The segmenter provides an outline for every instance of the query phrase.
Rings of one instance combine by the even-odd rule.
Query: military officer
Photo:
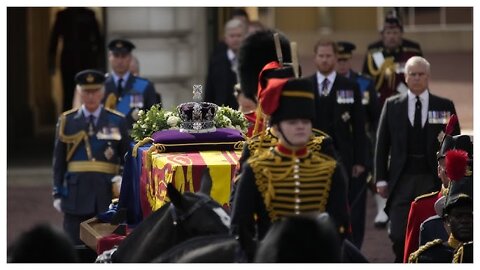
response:
[[[404,67],[407,60],[413,56],[423,56],[422,51],[419,44],[413,41],[403,38],[403,27],[399,19],[393,14],[389,14],[385,19],[384,25],[380,33],[382,39],[369,45],[367,51],[364,61],[362,72],[372,77],[375,82],[375,88],[378,93],[381,107],[387,98],[398,93],[405,93],[408,89],[404,83]]]
[[[328,212],[334,220],[338,232],[344,236],[349,225],[349,216],[345,175],[333,157],[310,150],[307,146],[312,133],[312,125],[315,109],[313,89],[310,80],[290,78],[272,80],[274,83],[261,90],[259,101],[263,112],[270,116],[270,123],[279,141],[270,149],[251,156],[243,166],[232,208],[232,224],[231,229],[234,236],[246,231],[252,236],[258,235],[258,240],[262,239],[272,223],[284,216],[295,215],[311,212]]]
[[[407,262],[410,254],[418,248],[419,244],[420,229],[423,235],[435,235],[435,231],[440,231],[444,230],[443,225],[439,228],[434,230],[432,232],[426,231],[436,227],[432,224],[436,222],[432,217],[427,223],[423,222],[428,218],[440,213],[436,213],[434,205],[441,197],[446,195],[450,181],[445,172],[445,156],[447,151],[453,149],[461,149],[467,151],[471,157],[473,146],[470,137],[466,135],[459,135],[451,136],[449,133],[454,130],[448,127],[453,127],[456,123],[456,117],[454,114],[450,119],[445,132],[446,133],[441,146],[437,154],[438,165],[437,169],[437,173],[442,183],[440,190],[418,196],[411,204],[407,222],[404,252],[404,262]],[[422,231],[421,227],[423,223],[424,228]]]
[[[448,240],[436,239],[427,243],[409,256],[409,263],[447,263],[465,261],[460,259],[466,246],[473,244],[473,160],[465,150],[449,150],[446,155],[446,172],[451,181],[448,193],[442,215],[449,235]]]
[[[127,128],[124,116],[119,112],[103,107],[101,101],[105,93],[104,84],[104,74],[95,70],[85,70],[78,73],[75,78],[81,96],[82,104],[80,108],[64,112],[58,119],[53,159],[53,206],[60,212],[64,214],[63,227],[66,232],[76,244],[81,244],[79,237],[79,226],[81,222],[107,210],[112,198],[112,179],[118,179],[120,167],[123,163],[123,158],[128,146]]]
[[[357,247],[360,247],[363,238],[365,209],[365,197],[366,175],[365,169],[366,161],[366,153],[367,149],[365,127],[365,115],[361,100],[359,88],[356,82],[338,74],[335,69],[338,59],[338,50],[336,42],[329,40],[319,40],[314,47],[314,57],[317,70],[314,74],[307,78],[314,84],[315,105],[316,110],[315,114],[316,118],[312,126],[329,134],[333,140],[334,146],[341,158],[349,177],[348,187],[349,193],[349,201],[350,207],[357,217],[352,217],[353,240]],[[357,234],[358,238],[356,238],[355,232],[358,227]]]
[[[356,186],[349,189],[352,193],[349,197],[351,201],[356,200],[356,202],[352,202],[353,206],[351,210],[352,224],[352,231],[353,243],[360,249],[363,242],[365,228],[366,202],[367,189],[366,188],[367,176],[369,176],[373,168],[373,154],[375,142],[375,135],[380,109],[377,96],[374,87],[373,81],[369,78],[359,73],[352,70],[351,65],[352,52],[357,47],[353,43],[346,41],[339,41],[337,44],[338,52],[336,69],[337,73],[356,82],[360,91],[361,101],[364,108],[365,116],[365,129],[367,137],[367,145],[365,161],[365,173],[361,175],[361,181],[352,181],[351,184]],[[382,222],[386,223],[388,219],[387,215],[383,211],[384,204],[381,209],[377,214],[375,221],[376,225]],[[382,216],[384,217],[382,221]]]
[[[130,41],[121,39],[115,39],[108,44],[109,54],[108,58],[112,70],[109,74],[105,82],[106,95],[102,101],[106,107],[115,109],[124,114],[127,120],[128,130],[132,128],[134,122],[138,121],[138,111],[141,109],[148,109],[153,105],[161,102],[161,95],[157,94],[153,84],[147,79],[133,75],[130,71],[130,66],[132,59],[131,51],[136,47]]]

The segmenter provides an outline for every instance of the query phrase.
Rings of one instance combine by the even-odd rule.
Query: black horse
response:
[[[315,214],[310,215],[306,214],[284,218],[272,224],[268,232],[260,243],[255,256],[255,262],[266,263],[336,263],[341,261],[341,241],[329,216],[325,213]]]
[[[184,263],[221,263],[244,262],[248,262],[238,243],[238,241],[228,234],[221,234],[217,235],[211,235],[194,237],[179,244],[167,251],[161,254],[161,255],[152,261],[156,263],[171,263],[175,262]]]
[[[196,236],[209,235],[228,234],[230,222],[230,219],[226,211],[216,202],[210,197],[210,193],[212,182],[207,168],[202,175],[202,181],[200,191],[196,193],[187,192],[182,195],[170,182],[167,186],[167,194],[171,201],[150,215],[135,228],[132,233],[125,238],[112,255],[112,262],[149,262],[170,248],[186,240]]]
[[[340,239],[329,216],[325,213],[317,214],[312,213],[298,216],[286,217],[272,224],[264,239],[256,245],[253,241],[247,241],[241,237],[237,239],[227,235],[212,235],[195,237],[180,244],[165,252],[154,260],[154,262],[206,263],[256,262],[271,262],[334,263],[364,263],[368,261],[350,241]]]

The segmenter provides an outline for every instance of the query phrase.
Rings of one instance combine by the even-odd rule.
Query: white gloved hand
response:
[[[122,176],[120,175],[114,175],[116,176],[112,177],[111,182],[113,183],[120,182],[121,185],[122,180]]]
[[[62,213],[61,204],[61,199],[59,198],[55,198],[57,199],[54,199],[53,203],[53,207],[60,213]]]
[[[112,192],[113,198],[119,198],[121,189],[122,180],[122,176],[120,175],[116,175],[111,179],[112,185]]]

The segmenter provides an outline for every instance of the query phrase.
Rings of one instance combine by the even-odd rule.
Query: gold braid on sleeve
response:
[[[462,263],[463,261],[464,247],[462,246],[460,246],[454,254],[453,258],[452,263]]]
[[[86,131],[83,130],[71,135],[65,135],[64,131],[66,122],[66,117],[67,116],[63,115],[60,117],[59,136],[59,140],[64,143],[69,144],[73,144],[69,149],[67,153],[66,159],[67,163],[72,157],[81,141],[83,140],[85,143],[86,150],[88,158],[88,159],[92,159],[91,149]]]
[[[444,241],[441,239],[435,239],[435,240],[428,242],[424,245],[420,247],[419,248],[418,250],[410,254],[408,261],[408,263],[418,263],[418,259],[421,254],[425,251],[434,246],[442,243]]]
[[[369,72],[372,76],[376,78],[376,83],[375,88],[378,92],[385,78],[387,78],[389,88],[393,88],[394,87],[395,79],[395,65],[394,58],[392,57],[387,57],[380,68],[378,69],[375,68],[373,62],[373,58],[371,53],[369,53],[368,56],[367,63]]]

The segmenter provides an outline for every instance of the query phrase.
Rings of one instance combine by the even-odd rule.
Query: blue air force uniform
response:
[[[107,108],[113,108],[125,115],[129,131],[138,119],[138,111],[141,109],[148,109],[153,105],[161,102],[161,95],[157,94],[153,84],[148,80],[144,78],[136,76],[128,72],[121,77],[112,72],[108,74],[105,83],[105,90],[106,90],[103,102]],[[110,42],[108,46],[109,50],[114,54],[130,54],[135,47],[132,43],[127,40],[123,40],[117,39]]]
[[[79,223],[107,210],[112,198],[112,177],[119,174],[128,145],[127,127],[125,119],[121,113],[100,106],[92,113],[85,109],[85,104],[80,108],[65,112],[58,118],[53,159],[53,198],[61,198],[61,209],[64,214],[64,229],[76,243],[81,243],[79,239]],[[102,73],[88,70],[87,74],[80,72],[77,76],[77,84],[87,83],[82,80],[89,80],[90,85],[97,83],[97,87],[101,88],[104,78]],[[87,78],[88,74],[93,75]]]

